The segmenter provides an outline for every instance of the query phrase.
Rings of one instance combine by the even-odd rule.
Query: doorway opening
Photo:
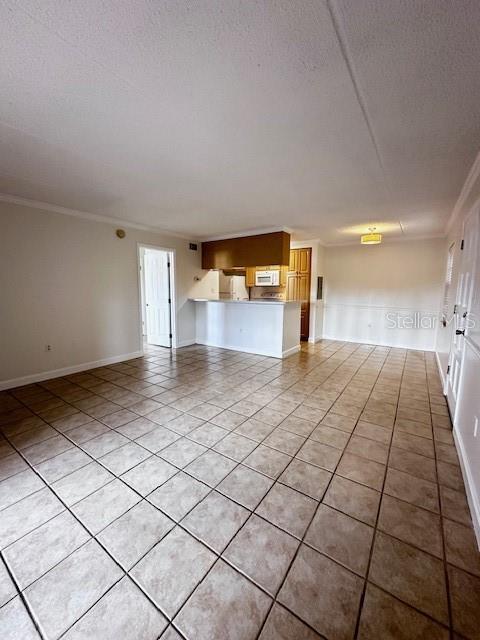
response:
[[[140,316],[141,338],[143,344],[169,348],[176,344],[175,325],[175,301],[174,250],[147,245],[138,245],[139,284],[140,294]]]

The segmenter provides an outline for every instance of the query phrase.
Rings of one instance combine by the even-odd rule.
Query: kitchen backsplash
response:
[[[270,286],[266,287],[251,287],[251,299],[262,299],[268,298],[282,300],[286,300],[286,287],[280,287],[282,286],[274,287]]]

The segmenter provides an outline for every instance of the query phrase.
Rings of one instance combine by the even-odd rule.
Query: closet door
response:
[[[295,300],[301,302],[301,340],[308,340],[309,334],[310,298],[311,268],[311,248],[300,248],[290,250],[290,257],[289,270],[287,276],[287,300]]]

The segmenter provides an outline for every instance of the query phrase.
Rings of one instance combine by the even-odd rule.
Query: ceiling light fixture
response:
[[[361,244],[371,245],[374,244],[380,244],[382,241],[382,236],[380,233],[376,233],[376,227],[369,227],[369,233],[361,236]]]

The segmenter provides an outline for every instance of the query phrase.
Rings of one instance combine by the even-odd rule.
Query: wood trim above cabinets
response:
[[[290,234],[282,231],[264,234],[204,242],[202,246],[202,269],[226,269],[234,267],[254,267],[265,264],[280,265],[288,265],[290,255]]]

